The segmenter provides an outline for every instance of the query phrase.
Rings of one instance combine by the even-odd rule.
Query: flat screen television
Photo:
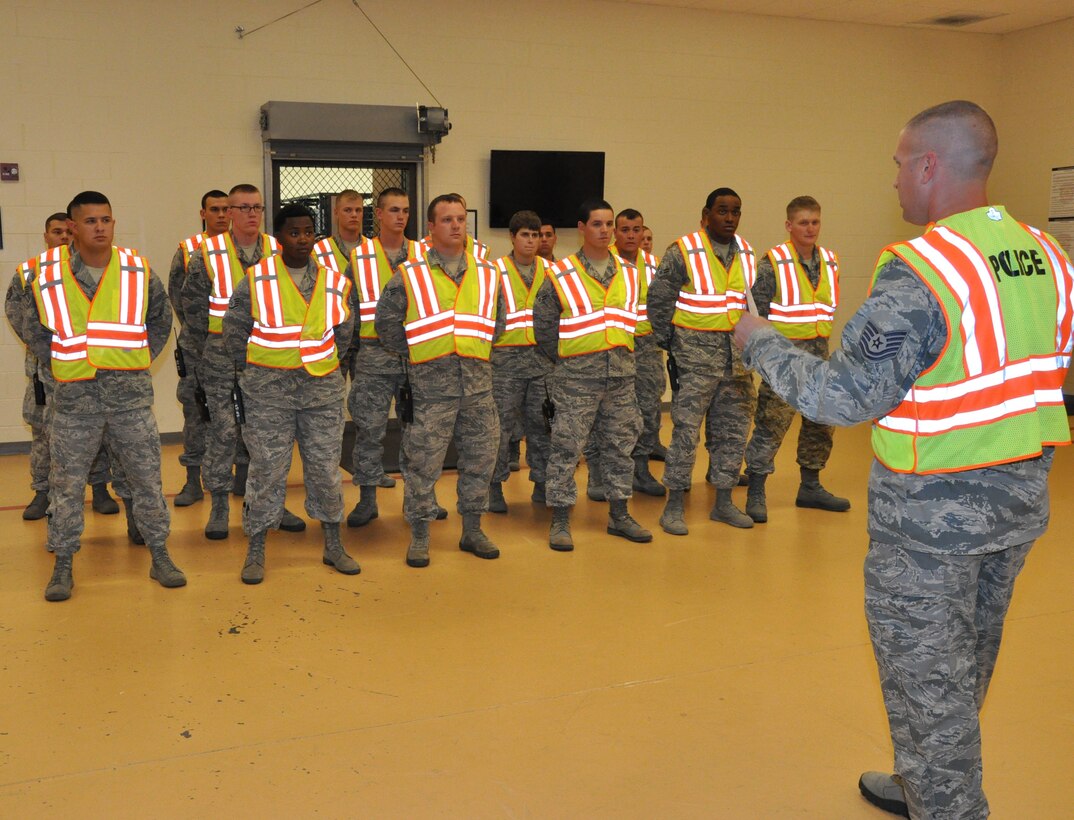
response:
[[[491,150],[489,222],[491,228],[507,228],[511,216],[520,209],[537,211],[544,223],[552,223],[558,228],[576,227],[578,207],[588,198],[604,196],[604,152]]]

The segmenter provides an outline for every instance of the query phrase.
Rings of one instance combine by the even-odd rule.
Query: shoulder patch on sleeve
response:
[[[885,361],[894,358],[900,351],[908,334],[907,331],[882,331],[869,320],[863,329],[859,338],[859,345],[863,356],[867,361],[875,363]]]

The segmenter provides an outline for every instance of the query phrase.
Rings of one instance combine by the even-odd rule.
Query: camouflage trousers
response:
[[[51,465],[50,448],[50,433],[53,407],[50,388],[46,388],[46,405],[36,405],[32,382],[29,382],[23,404],[23,418],[30,425],[32,437],[29,456],[31,477],[31,489],[35,492],[49,492],[49,474]],[[90,484],[106,483],[112,480],[111,467],[114,461],[109,454],[106,445],[102,443],[90,468],[88,480]]]
[[[348,399],[348,409],[355,426],[355,439],[353,449],[353,484],[361,486],[376,486],[384,473],[383,457],[385,437],[391,405],[397,391],[403,384],[406,378],[403,373],[393,374],[359,372],[353,374]]]
[[[633,455],[648,457],[656,448],[659,443],[659,435],[661,423],[661,406],[666,384],[664,352],[653,344],[643,344],[644,336],[636,341],[636,373],[635,382],[637,402],[643,425]]]
[[[911,816],[941,820],[987,817],[989,807],[982,789],[982,767],[979,713],[993,672],[1014,584],[1033,542],[981,555],[926,554],[871,540],[865,563],[865,608],[886,707],[895,755],[894,770],[905,780],[905,793]]]
[[[91,466],[101,447],[102,441],[107,443],[126,477],[125,494],[132,502],[132,513],[139,530],[149,544],[163,544],[169,535],[170,518],[161,487],[161,449],[157,424],[149,407],[112,413],[84,414],[53,413],[51,430],[50,504],[48,526],[48,549],[60,555],[71,555],[78,551],[84,526],[84,506],[85,488]]]
[[[343,409],[341,404],[299,409],[270,407],[250,399],[246,405],[245,437],[249,443],[250,463],[247,488],[243,506],[243,530],[249,535],[278,527],[284,511],[287,479],[291,466],[294,446],[297,442],[303,470],[303,479],[306,493],[305,510],[310,519],[339,524],[343,516],[342,482],[339,465],[342,445]]]
[[[234,380],[233,374],[221,375],[212,373],[203,365],[199,377],[206,393],[211,419],[206,425],[205,446],[202,462],[202,476],[205,487],[212,495],[231,492],[233,477],[233,465],[237,463],[249,463],[250,459],[240,428],[235,419],[231,396]]]
[[[555,408],[547,472],[546,501],[548,507],[571,507],[577,502],[577,487],[574,474],[588,439],[597,450],[603,484],[609,501],[631,498],[634,467],[632,456],[642,424],[638,409],[633,376],[602,379],[566,378],[552,374],[552,398]]]
[[[770,474],[774,472],[774,459],[793,420],[796,411],[771,390],[766,382],[761,381],[754,418],[754,428],[746,449],[746,472],[753,474]],[[823,470],[826,465],[832,449],[834,428],[814,422],[803,416],[797,443],[797,463],[806,469]]]
[[[493,368],[493,394],[500,420],[500,433],[498,451],[492,481],[499,483],[505,482],[510,474],[509,462],[511,441],[526,437],[526,460],[530,470],[529,479],[533,482],[545,482],[550,442],[550,436],[543,413],[543,405],[547,396],[547,377],[514,378]]]
[[[730,489],[737,486],[756,394],[751,375],[726,376],[700,371],[685,371],[680,367],[679,377],[680,389],[673,395],[671,412],[673,431],[665,462],[663,482],[669,489],[684,490],[690,488],[702,421],[706,424],[706,444],[712,466],[711,478],[718,489]]]
[[[187,375],[179,378],[176,390],[176,398],[180,402],[183,413],[183,450],[179,457],[180,464],[185,467],[201,466],[204,456],[206,444],[207,424],[203,419],[195,398],[197,383],[195,376],[197,364],[194,354],[184,349],[183,351]]]
[[[453,441],[458,455],[457,508],[460,514],[479,514],[487,511],[489,486],[494,468],[500,432],[498,415],[492,393],[488,392],[462,397],[415,399],[413,422],[403,426],[401,464],[404,481],[403,513],[406,522],[431,521],[436,517],[437,508],[434,487],[441,474],[449,443]]]

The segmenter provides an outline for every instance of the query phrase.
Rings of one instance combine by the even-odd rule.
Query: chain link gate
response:
[[[347,164],[340,162],[329,164],[313,162],[273,162],[276,206],[294,203],[305,205],[314,213],[317,236],[329,236],[332,231],[332,213],[335,197],[341,190],[352,189],[362,194],[364,207],[362,234],[369,237],[379,234],[379,224],[375,217],[374,208],[378,194],[387,187],[397,187],[409,193],[411,203],[416,202],[415,180],[412,167],[371,166],[366,163]],[[411,221],[408,226],[409,234],[416,223],[412,205]]]

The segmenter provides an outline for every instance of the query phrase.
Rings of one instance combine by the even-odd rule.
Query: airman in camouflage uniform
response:
[[[207,423],[203,420],[197,398],[197,380],[198,358],[188,343],[181,295],[191,258],[198,255],[201,242],[205,236],[216,236],[229,229],[230,215],[228,196],[222,191],[215,189],[203,194],[200,215],[205,230],[180,242],[171,262],[168,281],[168,295],[181,327],[178,345],[185,372],[179,374],[175,396],[183,409],[183,450],[179,457],[180,464],[185,467],[187,477],[184,485],[173,501],[176,507],[190,506],[204,497],[201,478],[201,465],[204,458]]]
[[[758,263],[756,280],[751,292],[759,315],[768,318],[772,301],[778,295],[789,307],[783,321],[796,346],[826,360],[829,356],[828,341],[833,313],[838,297],[838,260],[834,253],[817,245],[821,223],[820,204],[813,197],[797,197],[788,204],[786,226],[790,236],[789,242],[767,252]],[[749,478],[746,512],[756,523],[766,522],[768,517],[765,489],[766,478],[775,470],[774,459],[796,412],[762,381],[760,386],[752,434],[746,450],[746,471]],[[850,509],[850,501],[831,494],[820,484],[819,473],[826,465],[832,449],[833,427],[819,424],[803,416],[797,446],[797,459],[801,473],[801,483],[796,500],[796,506],[841,512]],[[790,268],[789,281],[798,281],[798,269],[804,271],[813,292],[801,287],[780,295],[773,261],[778,253],[780,265]],[[799,320],[796,324],[789,320],[792,310]],[[822,265],[827,277],[821,287]],[[792,306],[797,291],[799,298]]]
[[[52,413],[54,380],[48,362],[40,364],[28,346],[24,361],[24,371],[29,380],[24,395],[22,410],[23,420],[30,426],[32,435],[30,453],[31,486],[35,496],[23,512],[23,520],[38,520],[44,517],[48,509],[49,475],[50,465],[49,434]],[[9,285],[5,301],[5,313],[16,334],[24,344],[28,344],[27,323],[32,327],[38,320],[31,284],[37,272],[37,256],[19,266]],[[89,471],[89,482],[92,488],[92,510],[104,514],[118,514],[118,506],[107,490],[112,458],[103,442]],[[44,236],[46,248],[58,247],[69,241],[66,214],[59,212],[49,216],[45,224]]]
[[[214,276],[206,264],[208,245],[203,241],[201,252],[193,255],[188,266],[180,297],[183,314],[183,348],[193,352],[196,362],[198,380],[206,394],[211,419],[208,424],[202,467],[202,479],[213,500],[205,530],[205,537],[215,540],[227,538],[229,530],[229,492],[244,496],[249,459],[249,455],[233,412],[232,393],[237,375],[219,332],[211,332],[210,298],[213,294]],[[233,187],[228,194],[232,223],[229,232],[220,235],[233,245],[238,260],[244,271],[262,260],[269,240],[260,230],[264,208],[260,191],[253,185],[241,184]],[[286,510],[280,528],[289,531],[305,530],[305,521]]]
[[[732,503],[731,492],[737,484],[755,399],[754,383],[732,343],[730,331],[676,325],[675,319],[680,296],[691,283],[691,273],[683,255],[683,244],[701,234],[710,245],[716,262],[731,274],[739,269],[747,287],[752,281],[754,265],[752,249],[736,234],[741,215],[741,198],[730,188],[719,188],[710,193],[702,213],[703,233],[684,237],[666,250],[648,293],[648,311],[656,340],[673,357],[678,369],[679,388],[672,398],[672,440],[667,452],[663,481],[670,494],[660,522],[665,531],[677,535],[688,534],[683,513],[683,495],[691,483],[700,428],[707,415],[709,429],[717,432],[708,442],[710,459],[715,468],[716,500],[709,518],[743,528],[753,527],[753,521]],[[711,300],[724,300],[733,326],[733,316],[745,308],[744,293],[733,291],[729,279],[726,293],[705,296]],[[708,258],[704,248],[696,252]]]
[[[535,255],[539,240],[540,218],[533,211],[520,211],[512,216],[509,225],[513,248],[512,254],[495,261],[501,277],[501,286],[507,305],[507,332],[494,346],[491,359],[493,370],[493,393],[499,415],[501,432],[495,469],[490,487],[490,512],[507,513],[507,506],[501,484],[509,478],[514,443],[519,429],[523,430],[527,443],[527,459],[534,488],[531,497],[534,502],[545,504],[546,471],[550,440],[542,406],[549,396],[548,378],[554,365],[537,347],[532,332],[532,305],[525,302],[539,290],[544,278],[546,261]],[[514,281],[518,292],[509,290]]]
[[[400,188],[390,187],[379,192],[375,211],[379,227],[379,235],[358,247],[349,260],[347,274],[353,283],[351,308],[355,316],[355,331],[351,354],[351,387],[346,401],[356,431],[352,454],[353,482],[361,488],[359,501],[347,517],[348,527],[362,527],[379,516],[376,495],[378,487],[393,487],[396,481],[384,473],[384,443],[392,402],[405,380],[404,363],[399,354],[384,347],[377,336],[374,321],[378,289],[383,275],[388,275],[406,260],[419,256],[418,243],[407,239],[404,233],[409,220],[410,206],[408,194]],[[362,299],[363,287],[367,292],[368,300]],[[383,253],[383,259],[378,257],[378,250]],[[381,271],[382,262],[388,271]]]
[[[865,564],[866,611],[894,744],[895,776],[869,771],[858,782],[864,798],[889,811],[934,820],[987,817],[989,807],[983,791],[979,712],[992,675],[1014,582],[1034,541],[1046,531],[1049,513],[1047,481],[1055,445],[1070,442],[1060,389],[1072,349],[1069,307],[1074,291],[1074,267],[1051,237],[1014,221],[1001,206],[988,206],[987,179],[998,147],[993,123],[979,105],[955,100],[919,113],[902,130],[895,153],[899,200],[908,223],[931,226],[921,238],[889,247],[881,256],[869,296],[844,329],[841,348],[827,362],[798,348],[760,319],[744,315],[734,333],[747,361],[791,406],[822,423],[849,425],[872,419],[875,459],[869,481],[869,549]],[[934,402],[923,417],[917,398],[942,397],[950,383],[962,384],[956,400]],[[1039,381],[1012,377],[1029,357],[1041,365]],[[965,414],[985,411],[983,423],[966,425]],[[929,436],[903,419],[928,421]],[[977,333],[962,338],[959,327],[974,326]],[[1004,331],[1019,326],[1017,337]]]
[[[578,226],[584,242],[579,252],[553,265],[535,299],[533,311],[536,342],[547,357],[557,363],[551,379],[554,414],[547,471],[546,502],[553,512],[548,545],[555,551],[572,551],[574,546],[570,530],[570,512],[578,497],[574,474],[587,441],[594,430],[600,430],[596,439],[605,490],[610,504],[607,533],[636,542],[650,542],[653,535],[630,516],[627,503],[632,494],[633,452],[642,425],[635,394],[633,336],[637,316],[638,270],[609,252],[614,223],[612,206],[602,200],[589,200],[580,206]],[[603,293],[598,324],[590,315],[598,310],[598,293]],[[577,332],[588,325],[587,332]]]
[[[281,249],[280,254],[250,269],[247,276],[236,285],[224,319],[222,341],[240,377],[246,414],[245,428],[251,457],[248,491],[243,506],[243,528],[248,537],[248,551],[241,574],[242,582],[256,585],[264,579],[266,531],[280,527],[285,508],[286,482],[296,441],[302,461],[307,515],[321,522],[324,534],[323,563],[346,575],[359,574],[360,566],[341,546],[340,527],[344,509],[339,464],[342,440],[344,379],[338,363],[345,358],[353,331],[353,316],[348,308],[350,283],[340,272],[320,265],[311,254],[315,238],[313,214],[301,204],[281,207],[274,219],[274,232]],[[269,329],[294,325],[292,319],[304,315],[303,345],[283,349]],[[310,340],[321,342],[316,358],[308,358]],[[275,345],[258,345],[264,333]],[[296,289],[303,303],[288,298]],[[262,289],[254,300],[251,290]]]
[[[481,529],[481,516],[488,508],[488,489],[495,464],[500,425],[492,392],[492,364],[476,349],[502,335],[505,324],[503,298],[494,266],[466,252],[466,203],[457,193],[435,197],[429,204],[427,214],[431,243],[424,260],[412,260],[397,269],[383,290],[376,311],[375,330],[384,348],[407,358],[408,379],[413,395],[413,421],[403,425],[402,466],[405,485],[403,512],[412,532],[405,562],[415,568],[429,565],[429,524],[439,514],[433,487],[440,475],[449,443],[454,440],[458,456],[458,510],[464,520],[460,548],[486,560],[499,557],[499,550]],[[432,337],[438,348],[427,357],[415,347],[431,340],[422,338],[420,328],[406,326],[424,323],[435,296],[423,289],[427,286],[445,285],[442,276],[461,289],[464,297],[478,303],[478,277],[488,277],[491,289],[483,295],[496,301],[472,306],[482,340],[467,332],[453,313],[450,334]],[[406,272],[415,295],[413,305],[402,275]],[[439,349],[450,342],[455,352],[444,353]],[[486,339],[488,323],[495,324],[491,339]],[[482,311],[494,311],[494,319]],[[460,346],[468,352],[460,356]]]
[[[150,577],[166,587],[185,586],[186,578],[171,560],[165,545],[169,532],[169,516],[161,488],[159,432],[151,410],[154,392],[148,364],[166,346],[172,319],[164,287],[140,257],[121,253],[112,245],[115,225],[107,198],[89,190],[76,196],[67,209],[73,242],[65,263],[68,248],[49,250],[57,258],[40,257],[39,273],[33,287],[40,318],[37,325],[26,325],[29,344],[39,361],[51,361],[56,380],[51,433],[50,508],[47,544],[56,557],[54,571],[44,594],[48,601],[69,599],[73,585],[72,563],[84,526],[83,493],[89,469],[105,439],[123,467],[136,525],[148,543],[152,559]],[[125,287],[146,287],[145,315],[124,315],[119,291]],[[122,323],[123,333],[143,334],[145,347],[119,348],[108,344],[114,327]],[[106,328],[91,335],[84,348],[88,358],[78,359],[79,339],[85,339],[90,322],[106,324]],[[74,354],[65,360],[53,358],[53,346]],[[76,300],[81,296],[90,304],[80,320]],[[102,287],[105,298],[94,299]],[[124,258],[134,269],[121,267]],[[98,366],[105,361],[115,369]]]

